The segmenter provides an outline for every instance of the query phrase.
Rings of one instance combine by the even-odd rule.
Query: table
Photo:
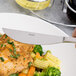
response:
[[[24,9],[18,5],[16,4],[15,0],[0,0],[0,13],[6,12],[11,13],[19,13],[28,15],[35,16],[35,15],[31,13],[31,12],[26,9]],[[72,36],[72,31],[73,33],[74,28],[70,27],[66,27],[57,25],[54,25],[59,28],[69,35],[70,36]],[[39,12],[41,11],[35,11],[36,14],[41,15],[48,18],[49,20],[51,16],[51,20],[52,19],[54,19],[52,16],[53,14],[56,14],[56,12],[58,13],[60,13],[56,10],[57,11],[55,12],[53,10],[51,13],[52,15],[51,14],[50,16],[45,14],[46,11],[44,9],[43,11]],[[68,22],[67,20],[66,16],[64,21],[64,19],[61,19],[60,23],[61,22],[67,23],[67,22],[70,24],[69,20]],[[55,8],[53,9],[56,9],[55,7],[55,6],[59,6],[60,5],[56,5],[57,3],[59,0],[55,0],[57,1],[55,2],[56,4],[55,3],[53,7]],[[56,21],[59,20],[60,16],[57,16],[56,20],[55,18]],[[47,8],[47,12],[50,12],[48,9]]]

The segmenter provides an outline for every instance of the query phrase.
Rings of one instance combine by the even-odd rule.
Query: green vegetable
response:
[[[13,42],[10,42],[9,38],[7,41],[8,44],[13,44]]]
[[[13,55],[10,55],[10,57],[18,59],[17,58],[17,57]]]
[[[0,36],[1,37],[2,37],[1,33]]]
[[[14,49],[14,53],[16,56],[16,49],[14,43],[9,41],[8,39],[7,42],[7,43],[12,45]]]
[[[35,72],[34,76],[61,76],[61,74],[60,70],[54,67],[49,67],[41,72]]]
[[[60,70],[54,67],[48,67],[45,72],[46,74],[44,75],[49,76],[61,76],[61,74]]]
[[[33,62],[29,62],[28,65],[28,67],[30,67],[32,63]]]
[[[15,49],[13,53],[16,55],[16,51]]]
[[[45,76],[45,72],[35,72],[34,76]]]
[[[16,54],[16,49],[14,43],[9,41],[8,39],[7,42],[7,43],[12,45],[14,49],[14,54]]]
[[[23,58],[24,61],[26,58]]]
[[[16,54],[16,56],[12,55],[9,56],[16,59],[19,59],[17,58],[21,55],[20,54]]]
[[[9,75],[11,76],[18,76],[20,74],[16,73],[14,74]]]
[[[1,47],[3,47],[3,44],[1,44]]]
[[[39,72],[35,72],[34,76],[39,76]]]
[[[21,54],[16,54],[17,59],[20,55]]]
[[[12,52],[12,49],[9,49],[10,52]]]
[[[3,46],[6,47],[6,45]]]
[[[0,57],[0,59],[3,63],[4,62],[4,58],[2,57]]]
[[[45,72],[42,72],[38,75],[41,76],[45,76]]]
[[[6,40],[7,36],[7,34],[5,37]]]
[[[38,52],[39,52],[41,56],[43,54],[43,50],[41,45],[35,45],[34,50],[33,50],[35,54]]]
[[[14,58],[18,59],[17,58],[21,55],[16,53],[16,49],[14,43],[15,42],[10,42],[10,40],[7,40],[7,43],[12,45],[14,49],[13,51],[14,55],[10,55],[10,57]],[[9,50],[12,52],[12,50],[10,48]]]

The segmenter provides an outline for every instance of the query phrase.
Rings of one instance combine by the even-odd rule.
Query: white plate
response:
[[[26,15],[18,14],[14,14],[10,13],[12,14],[8,13],[0,13],[0,28],[1,32],[0,30],[1,34],[3,31],[1,30],[3,26],[4,27],[5,27],[17,29],[21,29],[33,32],[42,33],[47,34],[51,34],[61,36],[69,36],[67,35],[62,31],[53,25],[46,22],[42,20],[32,17]],[[43,46],[44,52],[46,52],[46,50],[51,50],[53,54],[57,57],[62,61],[61,65],[61,69],[62,75],[60,76],[76,76],[76,49],[74,45],[75,44],[66,43],[68,44],[62,43],[61,44],[49,45],[45,46],[47,45]]]

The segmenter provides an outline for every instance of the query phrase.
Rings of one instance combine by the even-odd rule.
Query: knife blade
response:
[[[32,32],[25,31],[17,30],[13,29],[3,28],[4,33],[6,34],[13,39],[20,42],[30,44],[43,45],[47,45],[60,43],[67,42],[68,44],[68,42],[72,43],[76,43],[76,38],[68,37],[64,37],[51,35],[43,34]]]

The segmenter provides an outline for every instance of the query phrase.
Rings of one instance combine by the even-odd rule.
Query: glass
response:
[[[65,2],[65,0],[55,0],[54,4],[53,4],[52,8],[49,7],[43,10],[37,11],[32,11],[33,13],[34,14],[38,17],[44,20],[53,24],[66,26],[75,27],[76,27],[75,23],[76,25],[76,23],[73,22],[68,18],[67,13],[67,6]]]
[[[65,23],[68,24],[75,24],[71,22],[68,18],[66,14],[67,13],[63,13],[62,8],[62,6],[64,2],[63,2],[60,0],[55,0],[54,4],[53,4],[52,8],[49,7],[43,10],[37,11],[35,12],[36,11],[32,12],[34,11],[31,12],[36,13],[34,14],[33,15],[30,11],[19,6],[15,1],[16,0],[0,0],[0,13],[4,13],[2,12],[9,13],[18,13],[22,14],[26,15],[24,14],[28,15],[38,17],[34,15],[36,14],[36,15],[40,16],[40,18],[44,18],[49,21],[55,23],[56,21],[56,25],[55,26],[59,28],[69,35],[71,36],[74,29],[75,28],[66,27],[57,25],[58,22],[58,24],[61,23],[61,25]],[[66,4],[64,5],[65,7],[64,8],[66,9]]]
[[[67,15],[70,20],[74,23],[76,23],[76,0],[66,0],[67,8]]]
[[[72,12],[76,13],[76,0],[65,0],[65,2],[67,6]]]
[[[54,0],[16,0],[16,3],[25,8],[31,10],[42,10],[46,8],[50,5],[51,8],[52,4],[53,6]]]

